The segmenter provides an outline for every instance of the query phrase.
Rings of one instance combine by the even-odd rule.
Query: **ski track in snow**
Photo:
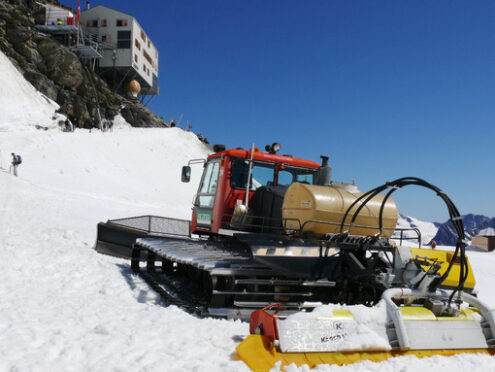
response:
[[[62,133],[57,130],[35,131],[33,124],[54,124],[50,116],[54,107],[32,90],[0,51],[0,88],[8,89],[8,94],[0,94],[0,165],[7,169],[10,151],[19,152],[23,157],[18,179],[0,170],[0,299],[0,371],[248,371],[247,365],[235,358],[235,347],[250,331],[246,322],[196,318],[173,306],[166,307],[158,296],[138,277],[132,274],[126,260],[100,255],[92,249],[96,238],[96,224],[107,219],[152,214],[183,218],[190,218],[192,197],[198,185],[202,167],[193,168],[191,184],[180,184],[180,167],[192,158],[204,158],[209,150],[192,134],[178,129],[135,129],[120,123],[112,133],[88,132]],[[400,371],[404,372],[468,370],[495,371],[495,358],[483,355],[460,355],[452,357],[434,357],[430,358],[398,357],[381,363],[363,362],[343,367],[324,365],[315,368],[319,372]],[[477,278],[481,299],[495,306],[494,271],[495,253],[470,251],[469,257]],[[281,369],[290,372],[309,371],[308,366]],[[271,371],[281,370],[276,365]]]

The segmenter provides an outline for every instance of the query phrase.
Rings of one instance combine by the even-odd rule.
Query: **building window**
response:
[[[146,41],[146,36],[143,30],[141,30],[141,38],[145,43]]]
[[[138,50],[141,50],[141,45],[137,39],[135,39],[135,45]]]
[[[98,27],[98,20],[88,20],[87,23],[87,27]]]
[[[127,25],[127,20],[125,19],[117,19],[116,22],[116,26],[119,27],[126,27]]]
[[[102,19],[101,22],[101,27],[107,27],[107,21],[106,19]]]
[[[135,53],[134,58],[134,59],[137,64],[138,60],[138,55],[136,54]]]
[[[117,34],[118,39],[117,42],[117,48],[120,49],[130,49],[131,45],[131,32],[129,31],[118,31]]]
[[[146,71],[146,66],[147,65],[143,64],[143,69],[145,73]]]
[[[101,42],[103,43],[107,42],[107,35],[102,35],[101,38]]]
[[[151,46],[149,38],[148,41],[147,46],[150,47]]]
[[[148,53],[143,49],[143,54],[144,58],[148,61],[151,66],[152,64],[152,60]]]

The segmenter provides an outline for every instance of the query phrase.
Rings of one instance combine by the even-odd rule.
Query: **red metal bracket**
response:
[[[269,338],[269,339],[273,341],[278,339],[278,332],[276,322],[277,317],[276,316],[280,309],[280,303],[276,303],[267,306],[262,309],[254,311],[251,315],[250,320],[250,334],[262,334]],[[270,313],[266,310],[276,308],[275,313]]]

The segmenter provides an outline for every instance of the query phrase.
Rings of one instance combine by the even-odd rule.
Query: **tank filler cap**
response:
[[[333,187],[354,194],[359,192],[359,190],[357,186],[353,183],[340,182],[338,183],[332,183]]]

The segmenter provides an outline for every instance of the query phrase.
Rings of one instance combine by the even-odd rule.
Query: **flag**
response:
[[[77,20],[79,24],[80,18],[80,1],[78,0],[77,5]]]

